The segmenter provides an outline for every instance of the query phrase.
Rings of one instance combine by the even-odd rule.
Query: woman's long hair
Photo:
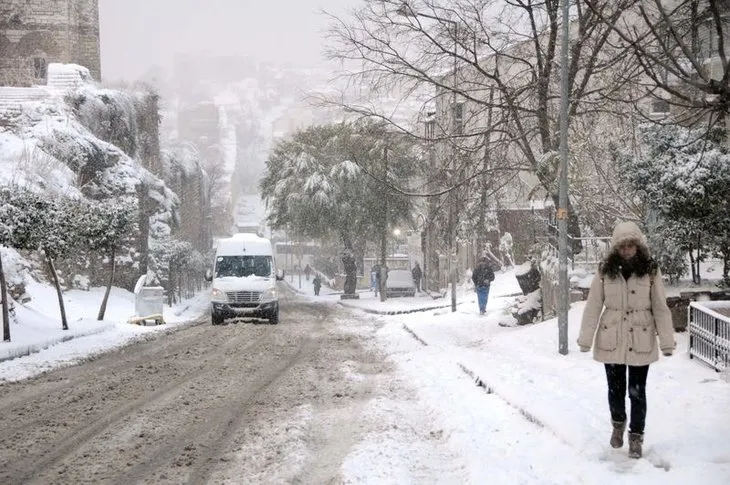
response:
[[[622,274],[623,269],[629,267],[632,273],[638,277],[642,277],[648,274],[654,275],[658,266],[651,256],[647,247],[637,243],[637,253],[631,258],[625,261],[620,255],[617,247],[613,247],[602,263],[601,262],[600,273],[611,278],[616,278]]]

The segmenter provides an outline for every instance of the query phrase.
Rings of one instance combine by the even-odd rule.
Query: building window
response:
[[[431,141],[435,139],[436,124],[435,111],[428,111],[425,118],[424,125],[424,135],[426,140]]]
[[[435,127],[436,125],[435,120],[429,120],[425,122],[425,138],[430,141],[434,140],[435,138]]]
[[[652,101],[651,110],[652,114],[666,114],[670,112],[670,106],[668,101],[663,99],[653,99]]]
[[[454,134],[458,135],[463,134],[464,128],[464,103],[457,103],[453,105],[453,112]]]
[[[34,76],[35,80],[45,80],[47,76],[47,63],[45,57],[32,57],[32,64]]]

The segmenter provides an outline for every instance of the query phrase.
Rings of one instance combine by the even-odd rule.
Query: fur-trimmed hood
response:
[[[630,268],[630,273],[640,277],[647,275],[655,275],[657,270],[657,265],[651,256],[649,250],[645,236],[636,223],[628,221],[617,224],[614,230],[609,251],[601,264],[600,271],[602,274],[614,278],[618,277],[625,269]],[[621,244],[630,241],[634,241],[637,245],[637,254],[630,260],[626,261],[619,254],[618,249]]]

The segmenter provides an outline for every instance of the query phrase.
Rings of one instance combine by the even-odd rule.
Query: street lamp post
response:
[[[458,27],[458,22],[426,13],[414,11],[407,2],[403,2],[400,7],[396,10],[396,14],[408,17],[420,17],[432,19],[442,23],[448,23],[454,28],[454,42],[452,82],[452,107],[454,119],[452,120],[451,127],[452,137],[456,134],[456,123],[455,114],[457,99],[456,95],[457,77],[457,73]],[[449,271],[451,291],[451,308],[452,312],[456,312],[456,278],[457,248],[456,239],[457,231],[454,188],[448,193],[449,203]],[[456,165],[455,154],[456,151],[453,138],[452,141],[452,174]]]
[[[429,290],[428,279],[430,266],[428,262],[428,238],[429,236],[426,218],[421,212],[418,215],[419,222],[418,226],[421,257],[422,269],[422,290],[427,292]]]

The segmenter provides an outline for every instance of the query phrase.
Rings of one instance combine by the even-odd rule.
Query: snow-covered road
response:
[[[609,449],[602,409],[590,410],[584,395],[558,376],[551,383],[533,379],[516,361],[527,347],[537,349],[544,338],[540,332],[506,331],[486,318],[457,324],[468,315],[442,317],[438,311],[400,316],[377,316],[337,305],[335,299],[289,294],[283,299],[280,325],[241,323],[211,327],[209,317],[190,325],[181,325],[108,354],[94,354],[89,362],[0,386],[0,483],[281,484],[439,484],[472,485],[638,483],[684,484],[692,468],[664,460],[665,448],[649,445],[646,460],[629,460],[624,450]],[[704,483],[725,484],[724,452],[717,448],[714,468],[702,467]],[[574,419],[564,420],[570,409],[554,409],[548,385],[573,396]],[[494,394],[475,384],[470,368],[499,388]],[[574,376],[583,363],[575,358],[559,361],[574,369],[565,376]],[[495,359],[487,369],[477,366],[487,353]]]

